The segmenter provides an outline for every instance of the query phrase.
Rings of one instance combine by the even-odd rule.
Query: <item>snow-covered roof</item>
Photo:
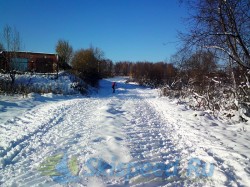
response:
[[[49,53],[39,52],[25,51],[18,51],[14,53],[25,53],[38,54],[52,55],[58,55],[55,53]],[[10,52],[14,52],[12,51],[1,51],[0,53],[7,52],[7,53]]]

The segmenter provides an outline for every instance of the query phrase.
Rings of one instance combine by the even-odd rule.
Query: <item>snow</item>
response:
[[[122,77],[111,78],[100,81],[100,90],[89,98],[77,95],[68,96],[49,94],[43,95],[31,94],[26,98],[1,96],[0,115],[0,186],[131,186],[250,186],[250,142],[249,124],[215,117],[206,111],[193,111],[184,103],[180,104],[177,100],[159,97],[156,89],[143,88],[134,83],[126,84],[126,78]],[[196,176],[194,171],[188,176],[190,162],[206,164],[205,172],[213,171],[210,176]],[[175,173],[175,163],[178,169],[175,176],[164,176],[161,166],[170,166],[165,170],[171,173]],[[112,93],[111,82],[117,82],[117,89],[115,94]],[[59,173],[59,176],[52,175],[54,173]]]
[[[17,74],[15,76],[15,85],[18,86],[27,86],[27,89],[32,92],[32,91],[38,93],[50,93],[50,92],[59,94],[70,95],[75,94],[79,94],[79,92],[77,89],[73,89],[78,85],[80,85],[85,86],[86,84],[81,80],[77,77],[72,74],[68,73],[64,71],[62,71],[58,73],[58,77],[57,79],[57,74],[38,74],[40,73],[34,74],[33,73]],[[0,74],[0,80],[9,80],[10,78],[8,74]]]

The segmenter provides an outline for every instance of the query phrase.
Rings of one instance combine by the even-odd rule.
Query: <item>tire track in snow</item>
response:
[[[7,144],[4,151],[0,154],[5,155],[2,159],[2,167],[0,169],[5,175],[0,177],[0,180],[5,182],[7,186],[12,184],[28,186],[36,184],[36,179],[42,183],[50,181],[49,177],[43,176],[37,173],[37,168],[44,158],[48,157],[59,152],[59,153],[70,149],[69,154],[73,153],[81,147],[81,150],[86,148],[90,132],[93,124],[95,120],[92,118],[96,117],[91,113],[98,105],[97,101],[91,101],[88,99],[72,99],[74,100],[60,102],[46,105],[46,107],[40,106],[36,109],[30,111],[28,114],[31,123],[21,125],[32,126],[29,132],[21,132],[21,135],[14,141],[10,139],[5,139],[5,145]],[[80,146],[73,146],[80,141],[85,142],[85,147],[82,143]],[[85,126],[83,122],[85,118],[87,122],[92,124]],[[85,149],[82,153],[89,150]],[[48,182],[52,185],[54,183]],[[86,110],[87,106],[89,110]]]
[[[0,142],[8,145],[5,149],[1,148],[0,156],[2,157],[0,162],[1,164],[0,168],[5,168],[8,164],[13,164],[18,160],[14,161],[13,161],[16,156],[21,152],[21,150],[29,144],[35,136],[37,137],[41,137],[51,129],[54,125],[58,124],[65,114],[65,109],[63,110],[58,110],[58,108],[63,107],[67,107],[63,105],[56,105],[55,107],[53,103],[53,107],[48,111],[44,110],[42,110],[42,112],[37,110],[31,111],[28,112],[30,122],[25,123],[24,125],[23,120],[25,117],[23,118],[15,117],[12,123],[17,123],[17,126],[19,126],[24,129],[24,131],[15,132],[19,135],[15,140],[5,139],[3,143],[3,140]],[[28,132],[25,130],[30,127],[28,126],[32,126],[32,127],[36,126],[37,127]],[[11,126],[10,122],[6,122],[5,126]],[[49,117],[44,120],[40,121],[40,119],[44,119],[44,116]],[[11,133],[14,133],[14,130],[9,129]],[[4,134],[6,138],[8,135]],[[41,112],[37,114],[36,112]],[[17,130],[20,128],[16,128]]]
[[[128,105],[133,106],[131,112],[132,118],[129,123],[124,126],[126,130],[128,137],[128,146],[130,147],[132,159],[131,162],[137,165],[142,165],[145,163],[149,163],[153,165],[160,163],[168,164],[169,163],[173,163],[180,158],[180,151],[176,148],[174,143],[172,140],[171,134],[168,134],[168,129],[165,128],[164,122],[154,109],[142,98],[134,99],[129,101]],[[178,183],[179,181],[172,178],[168,178],[159,168],[158,172],[162,172],[161,176],[155,176],[157,172],[152,169],[145,173],[150,175],[150,177],[147,177],[140,175],[131,176],[131,177],[125,184],[133,186],[157,186],[166,184],[167,182],[171,180],[177,184],[181,185],[183,183]]]
[[[250,174],[248,170],[250,161],[249,158],[245,157],[222,142],[228,141],[229,137],[225,136],[223,138],[215,136],[217,135],[213,128],[209,123],[212,123],[210,118],[206,119],[198,118],[197,120],[191,119],[194,114],[190,111],[189,115],[182,113],[179,108],[170,104],[164,105],[168,107],[165,109],[163,109],[160,103],[165,101],[147,99],[148,101],[159,113],[166,120],[167,124],[176,124],[171,127],[169,125],[165,126],[169,129],[172,129],[174,134],[179,137],[179,143],[176,145],[186,151],[181,154],[188,159],[193,157],[197,157],[206,163],[212,163],[215,167],[213,175],[207,182],[206,185],[211,186],[218,184],[226,186],[243,186],[248,183]],[[206,121],[206,123],[201,123],[202,119]],[[172,107],[172,111],[168,110]]]

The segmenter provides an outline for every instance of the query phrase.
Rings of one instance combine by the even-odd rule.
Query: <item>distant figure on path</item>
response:
[[[115,93],[116,82],[113,82],[112,85],[113,93]]]

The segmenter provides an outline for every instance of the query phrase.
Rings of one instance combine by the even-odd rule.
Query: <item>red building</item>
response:
[[[0,69],[2,69],[6,71],[10,70],[14,70],[22,72],[30,72],[49,73],[54,73],[58,71],[58,55],[56,54],[41,53],[25,52],[13,52],[3,51],[1,52],[0,53]]]

